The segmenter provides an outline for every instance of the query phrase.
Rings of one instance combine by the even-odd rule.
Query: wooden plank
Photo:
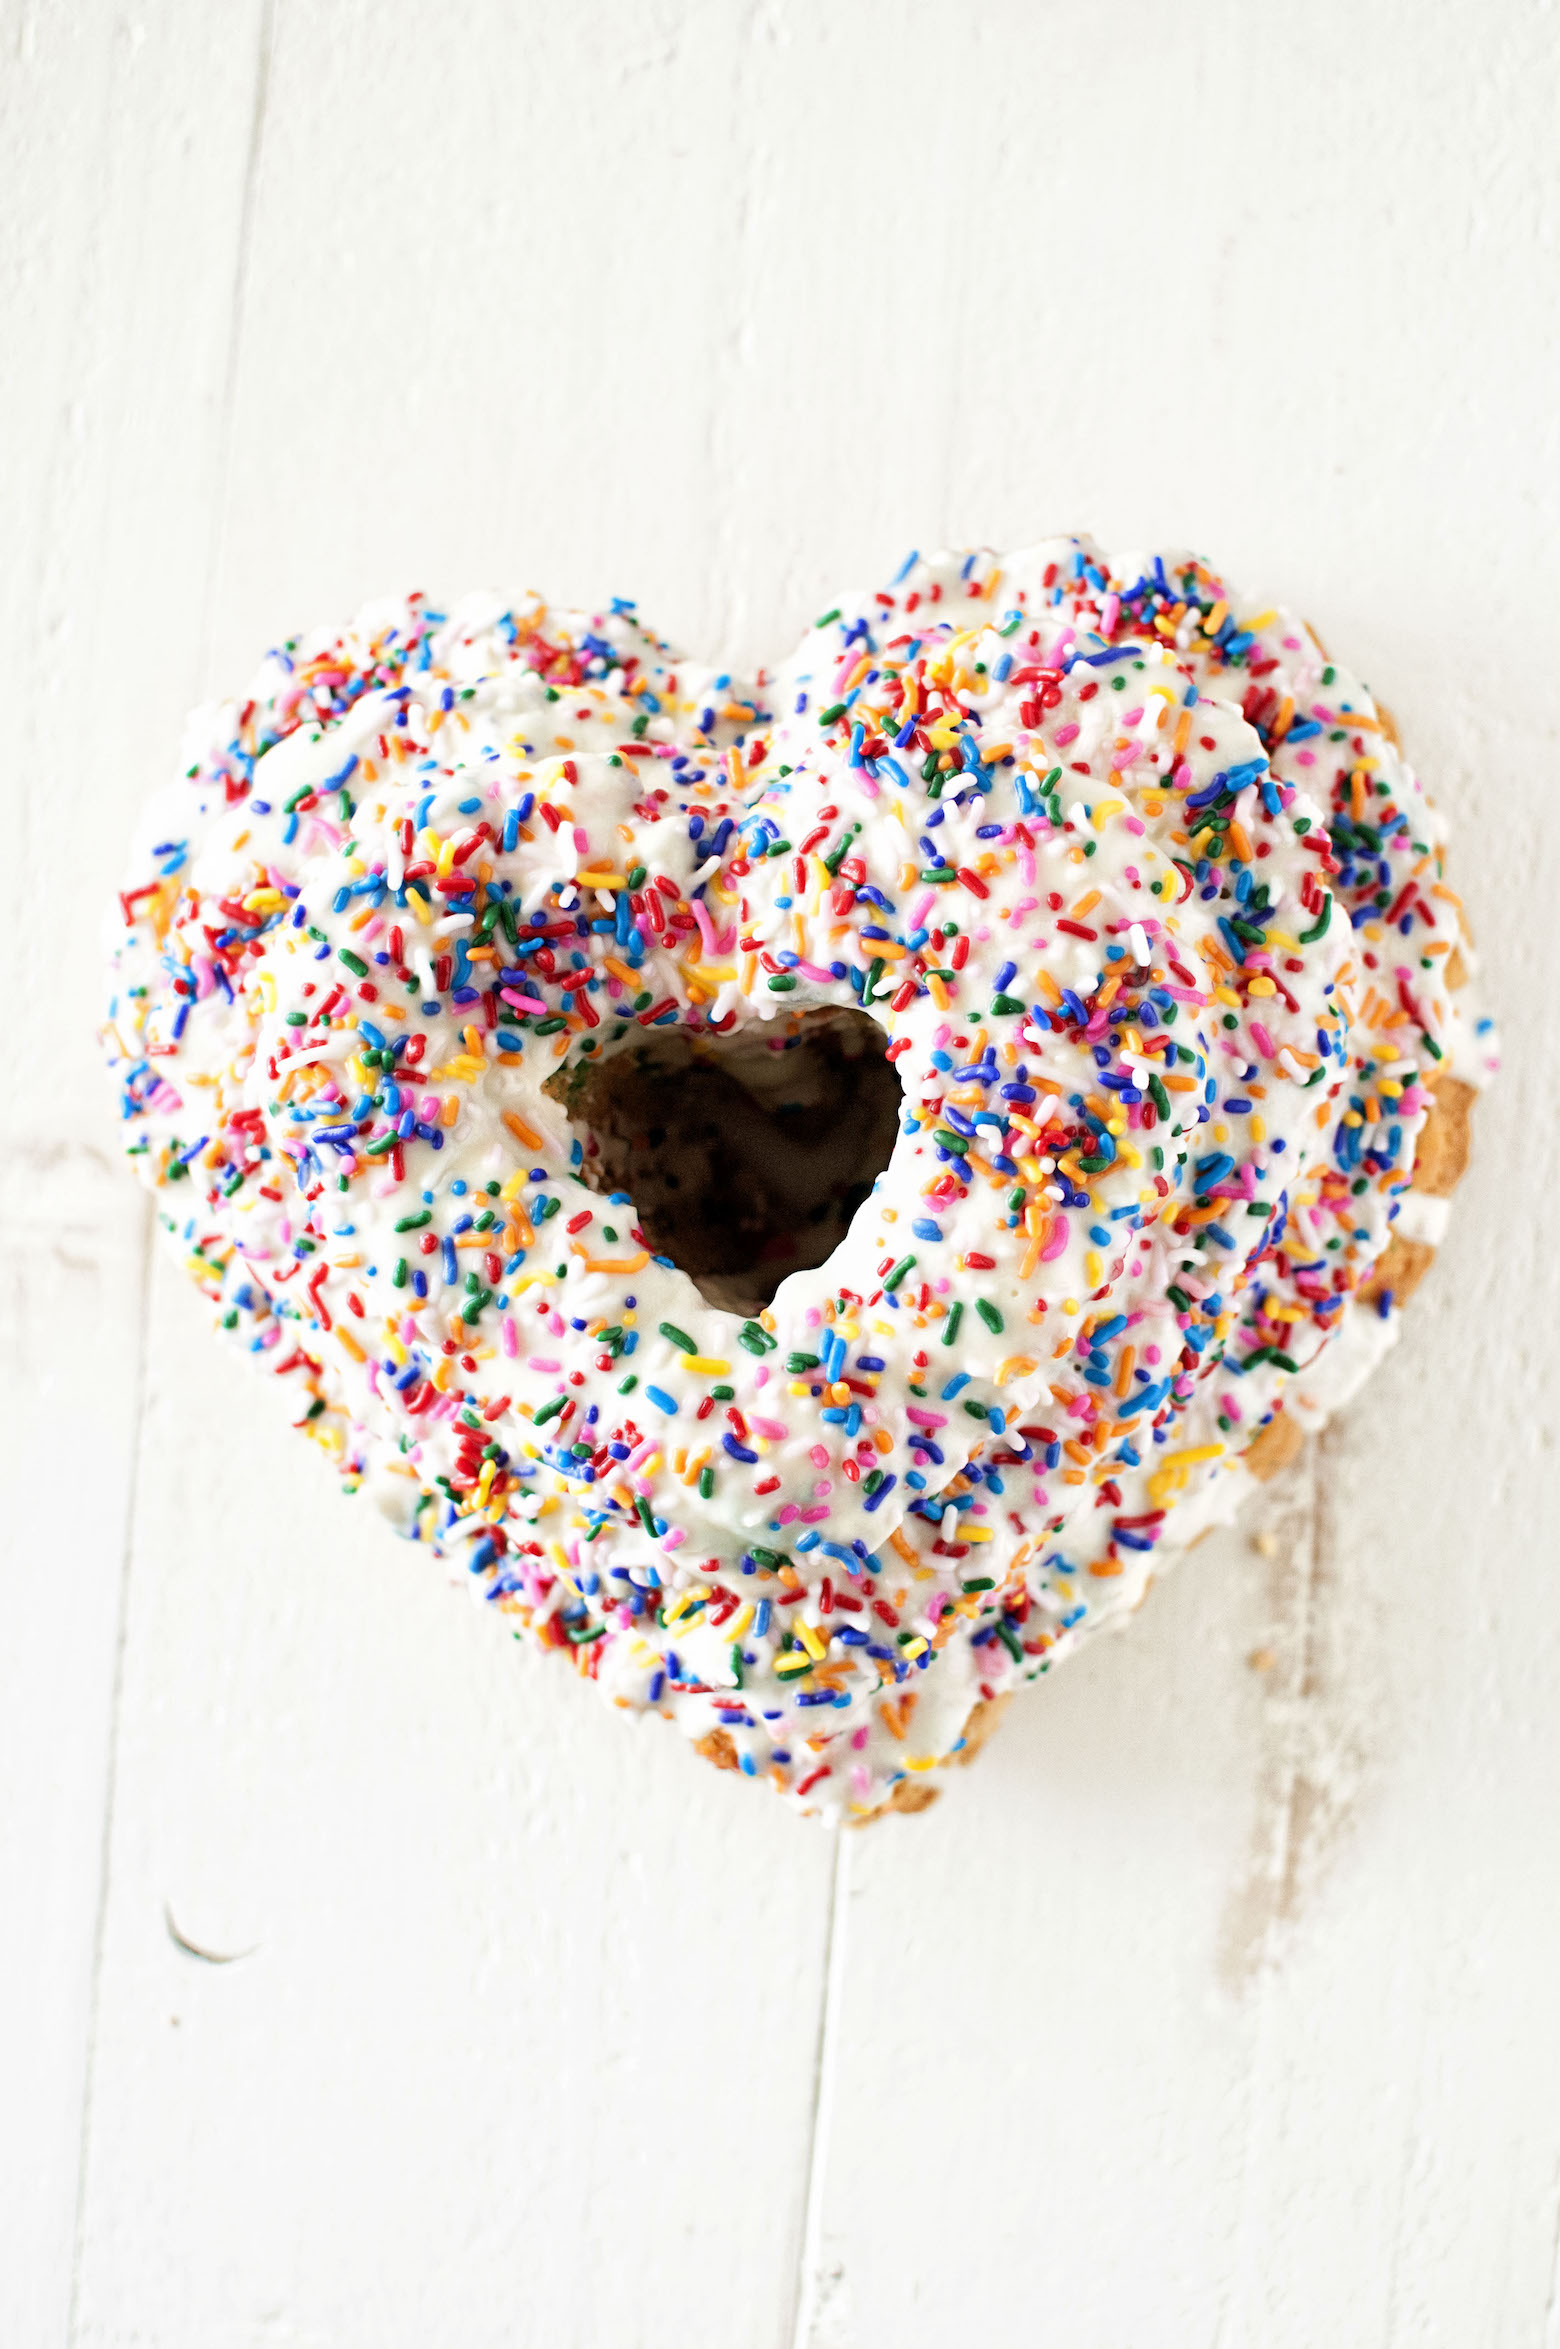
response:
[[[255,32],[245,9],[135,27],[107,9],[5,9],[0,114],[9,195],[0,228],[8,361],[0,387],[0,435],[12,457],[0,482],[0,586],[13,874],[13,988],[1,1125],[5,1347],[0,1352],[0,1469],[7,1498],[9,1570],[0,1589],[0,1900],[8,1928],[0,1941],[0,2193],[7,2247],[0,2269],[0,2337],[56,2345],[67,2337],[125,1550],[140,1369],[145,1210],[117,1163],[113,1113],[92,1041],[101,993],[95,933],[118,876],[134,805],[166,764],[194,683],[239,179]]]
[[[832,1850],[650,1724],[637,1733],[561,1670],[473,1620],[364,1506],[346,1504],[245,1364],[214,1359],[201,1308],[159,1263],[149,1343],[79,2305],[82,2342],[273,2337],[418,2345],[433,2339],[728,2342],[735,2310],[778,2328],[797,2268]],[[594,85],[597,33],[566,16],[475,10],[432,74],[426,13],[401,5],[376,12],[372,42],[345,11],[279,10],[240,330],[211,680],[235,681],[282,630],[393,585],[539,579],[586,597],[622,582],[638,549],[665,538],[670,480],[698,475],[702,413],[683,410],[709,353],[708,330],[690,315],[674,374],[646,364],[656,301],[647,275],[628,323],[548,267],[565,248],[635,287],[624,188],[658,139],[644,113],[646,82],[703,87],[712,59],[617,11],[623,70],[581,173],[577,121],[553,93]],[[665,430],[664,459],[614,505],[593,498],[589,461],[637,378],[642,430]],[[713,188],[728,146],[656,188],[725,266]],[[690,535],[659,557],[673,612],[697,603],[702,550]],[[557,366],[563,335],[580,337],[582,373]],[[253,1951],[222,1967],[189,1955],[172,1932],[220,1956]],[[705,50],[730,38],[706,11]]]
[[[1553,1090],[1517,1081],[1483,1106],[1477,1158],[1441,1268],[1414,1308],[1401,1352],[1324,1448],[1313,1501],[1293,1493],[1274,1560],[1210,1543],[1132,1632],[1040,1693],[937,1816],[869,1838],[852,1860],[822,2206],[804,2274],[798,2343],[821,2349],[867,2340],[1189,2344],[1555,2339],[1560,2040],[1551,2012],[1560,1923],[1549,1864],[1560,1807],[1551,1442],[1557,1387],[1547,1329],[1554,1274],[1517,1201],[1554,1149]],[[941,109],[967,122],[980,219],[928,154],[917,217],[957,216],[964,278],[926,305],[965,352],[943,508],[959,536],[1006,535],[1026,489],[1120,537],[1194,534],[1242,577],[1299,601],[1387,694],[1458,827],[1458,866],[1479,926],[1500,928],[1492,966],[1514,1068],[1530,1059],[1557,878],[1545,718],[1507,678],[1546,581],[1555,497],[1533,479],[1560,328],[1542,221],[1555,187],[1553,35],[1535,13],[1511,12],[1490,40],[1465,6],[1442,8],[1429,42],[1397,11],[1316,10],[1272,24],[1261,42],[1231,9],[1133,25],[1131,44],[1000,56],[1010,17],[939,55]],[[847,60],[795,54],[767,111],[775,151],[797,134],[804,88],[838,136]],[[1223,197],[1173,187],[1148,160],[1193,122],[1212,138]],[[926,54],[902,40],[877,89],[895,120],[923,121]],[[911,396],[887,369],[871,400],[871,441],[891,448]],[[784,263],[796,287],[821,287],[822,202]],[[907,299],[914,251],[878,259],[876,312]],[[1154,237],[1152,186],[1175,216],[1168,244]],[[790,225],[777,204],[764,278]]]

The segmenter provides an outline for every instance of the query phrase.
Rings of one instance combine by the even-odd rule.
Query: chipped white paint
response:
[[[611,0],[592,8],[284,0],[0,0],[6,766],[27,1012],[12,1019],[3,1102],[7,1545],[0,1619],[0,2340],[46,2349],[563,2344],[1261,2349],[1560,2349],[1560,1639],[1554,1245],[1532,1218],[1558,1139],[1546,1063],[1560,836],[1554,813],[1560,26],[1537,0],[1194,10]],[[395,584],[622,588],[681,640],[751,658],[790,638],[824,591],[912,543],[1023,537],[1082,523],[1110,540],[1196,538],[1235,575],[1307,609],[1389,699],[1451,812],[1509,1049],[1451,1237],[1399,1350],[1352,1415],[1268,1502],[1269,1549],[1211,1541],[1134,1626],[1031,1697],[937,1813],[873,1830],[845,1854],[491,1636],[331,1486],[160,1265],[149,1282],[92,1055],[93,929],[134,803],[166,767],[184,705],[288,627]]]

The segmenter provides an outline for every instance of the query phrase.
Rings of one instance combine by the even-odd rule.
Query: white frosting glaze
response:
[[[197,715],[185,782],[150,812],[117,934],[109,1036],[138,1164],[161,1191],[169,1231],[241,1340],[307,1383],[321,1440],[398,1524],[437,1545],[482,1600],[574,1657],[620,1703],[662,1709],[722,1755],[830,1814],[865,1813],[956,1746],[973,1703],[1041,1670],[1137,1602],[1152,1568],[1239,1504],[1243,1446],[1282,1404],[1315,1425],[1354,1391],[1397,1327],[1353,1295],[1394,1228],[1427,1238],[1445,1206],[1405,1191],[1434,1068],[1486,1075],[1493,1047],[1443,984],[1457,908],[1439,873],[1440,827],[1366,693],[1285,613],[1235,621],[1221,583],[1183,558],[1117,557],[1063,539],[1015,557],[940,557],[839,606],[774,677],[746,684],[676,659],[622,606],[592,617],[474,597],[447,619],[391,603],[271,657],[246,701]],[[749,1053],[827,1008],[864,1008],[889,1037],[905,1100],[894,1159],[825,1266],[792,1274],[756,1321],[722,1311],[640,1238],[633,1206],[587,1187],[586,1145],[548,1080],[641,1043],[659,1021]]]

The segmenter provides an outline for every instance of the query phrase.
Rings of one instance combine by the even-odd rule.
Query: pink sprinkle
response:
[[[793,1502],[788,1502],[782,1506],[777,1515],[777,1522],[781,1527],[796,1521],[801,1517],[801,1510],[799,1505]]]
[[[1077,739],[1081,729],[1079,723],[1072,723],[1056,730],[1054,740],[1058,746],[1067,746]]]
[[[572,839],[577,852],[582,856],[589,855],[589,837],[587,832],[577,825],[572,828]]]
[[[560,1362],[555,1358],[533,1357],[528,1358],[527,1367],[534,1371],[545,1374],[557,1374],[561,1368]]]
[[[789,1431],[784,1424],[755,1414],[750,1423],[758,1432],[771,1440],[777,1441],[784,1440]]]
[[[1263,1056],[1271,1061],[1276,1057],[1277,1048],[1269,1031],[1262,1022],[1253,1021],[1251,1025],[1252,1037]]]
[[[915,1425],[930,1429],[934,1429],[944,1426],[948,1423],[946,1415],[927,1410],[918,1406],[910,1406],[907,1410],[906,1416]]]
[[[1058,1217],[1053,1228],[1040,1252],[1041,1262],[1052,1262],[1064,1252],[1068,1239],[1068,1226],[1063,1218]]]
[[[664,1551],[671,1551],[681,1546],[687,1539],[686,1528],[674,1527],[658,1538]]]
[[[706,952],[713,954],[716,950],[716,934],[707,909],[702,899],[694,898],[691,908],[698,926],[703,946]]]
[[[826,1448],[821,1445],[816,1445],[810,1448],[809,1457],[815,1467],[821,1470],[829,1465],[830,1456]]]
[[[799,1512],[801,1521],[810,1524],[824,1521],[830,1516],[830,1507],[826,1502]]]
[[[521,994],[518,990],[511,987],[505,987],[500,989],[502,999],[518,1009],[529,1012],[545,1013],[547,1007],[542,1001],[534,997]]]
[[[512,1359],[518,1355],[518,1332],[512,1316],[505,1315],[500,1323],[503,1352]]]

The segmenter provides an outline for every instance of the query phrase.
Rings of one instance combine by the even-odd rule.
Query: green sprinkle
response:
[[[951,1347],[955,1341],[964,1308],[961,1300],[957,1301],[949,1308],[941,1341],[942,1345]]]
[[[1327,933],[1330,922],[1333,900],[1329,892],[1325,897],[1322,911],[1316,922],[1309,928],[1298,933],[1300,943],[1305,944],[1318,940]]]
[[[911,1253],[902,1258],[893,1268],[884,1281],[885,1292],[892,1293],[916,1264],[916,1257]]]
[[[337,959],[358,978],[365,978],[368,973],[368,964],[347,948],[337,948]]]
[[[533,1419],[533,1426],[543,1426],[564,1410],[567,1398],[562,1395],[555,1397],[536,1412]]]
[[[999,1334],[1004,1328],[1004,1319],[999,1309],[988,1301],[983,1299],[976,1299],[975,1304],[976,1311],[989,1330]]]
[[[700,1497],[707,1500],[713,1496],[715,1481],[713,1468],[706,1466],[699,1472],[698,1489]]]
[[[778,1341],[754,1321],[748,1320],[739,1333],[739,1341],[745,1349],[756,1355],[762,1355],[776,1349]]]
[[[658,1325],[660,1334],[685,1354],[692,1355],[698,1353],[698,1346],[690,1336],[675,1325],[664,1321]]]
[[[430,1211],[425,1209],[420,1212],[406,1216],[395,1222],[394,1231],[399,1234],[418,1229],[429,1224],[432,1220]]]
[[[1021,1000],[1007,994],[999,994],[994,997],[991,1009],[993,1016],[1016,1016],[1022,1014],[1025,1008]]]

